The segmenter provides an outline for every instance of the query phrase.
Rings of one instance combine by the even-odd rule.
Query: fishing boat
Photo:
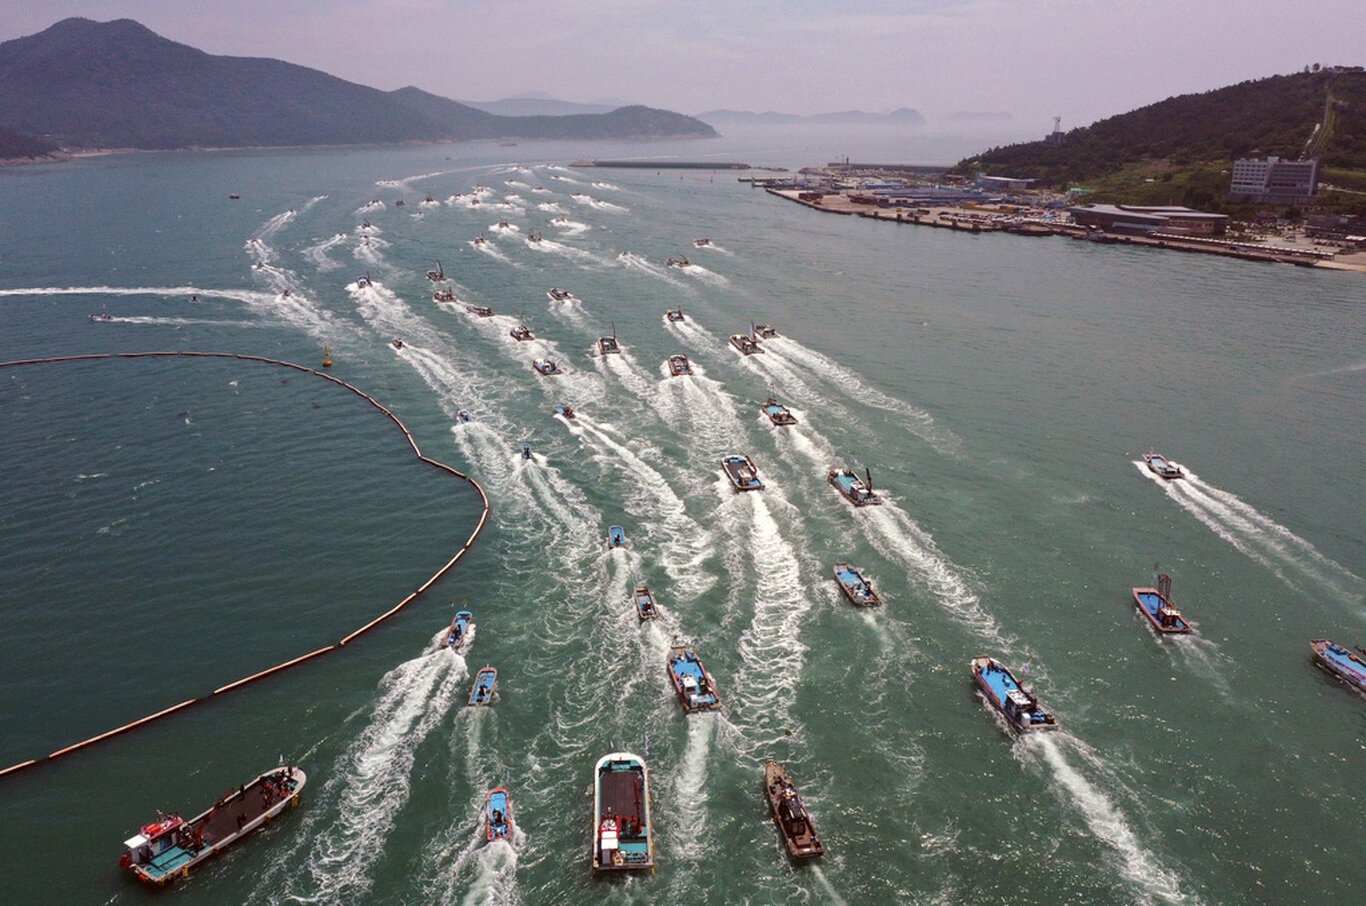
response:
[[[600,355],[616,354],[620,354],[621,350],[616,337],[614,322],[612,328],[613,331],[611,336],[603,336],[598,339],[597,345]]]
[[[620,548],[625,546],[626,542],[624,533],[624,529],[620,526],[609,526],[608,533],[608,548]]]
[[[764,767],[765,797],[772,811],[775,824],[784,841],[788,855],[795,859],[807,859],[822,855],[826,850],[787,769],[778,762],[769,760]]]
[[[1183,478],[1184,474],[1180,467],[1154,451],[1151,447],[1148,452],[1144,454],[1143,458],[1149,469],[1160,477],[1167,480]]]
[[[797,419],[788,408],[778,402],[771,394],[763,404],[761,410],[770,420],[775,425],[784,426],[797,424]]]
[[[457,649],[463,645],[472,621],[472,612],[462,610],[456,614],[447,633],[442,642],[442,647]]]
[[[653,596],[648,586],[643,584],[636,586],[634,593],[634,601],[641,620],[653,619],[658,616]]]
[[[693,239],[693,243],[695,247],[704,247],[710,245],[710,239],[705,237]]]
[[[1359,656],[1327,639],[1319,639],[1311,641],[1311,648],[1318,663],[1359,692],[1366,693],[1366,662]]]
[[[358,288],[364,288],[373,286],[371,275],[368,272],[364,275],[357,277],[355,282]]]
[[[250,782],[228,791],[212,807],[187,821],[175,814],[158,813],[158,820],[141,827],[138,833],[125,841],[126,850],[120,858],[120,866],[133,872],[138,879],[149,884],[163,885],[175,879],[187,877],[192,868],[246,836],[298,801],[299,795],[306,782],[306,775],[300,767],[283,766],[261,774]]]
[[[757,468],[748,455],[740,454],[726,457],[720,461],[723,469],[736,491],[746,491],[763,489],[764,484],[757,474]]]
[[[521,447],[521,452],[523,460],[528,460],[533,458],[533,454],[529,443],[523,443]]]
[[[839,491],[843,497],[855,506],[878,505],[883,502],[882,498],[874,491],[872,486],[870,470],[866,470],[866,482],[850,469],[830,469],[827,476],[829,483]]]
[[[654,869],[653,831],[650,819],[650,796],[648,770],[643,759],[629,752],[614,752],[600,758],[594,767],[594,794],[591,863],[594,871],[622,871]]]
[[[776,337],[778,333],[775,328],[766,323],[752,324],[752,333],[759,338],[771,338]]]
[[[671,376],[679,376],[692,374],[690,363],[686,355],[682,354],[675,354],[668,357],[667,362]]]
[[[565,301],[572,298],[572,292],[561,288],[552,288],[547,292],[547,296],[553,301]]]
[[[495,313],[490,307],[473,304],[466,304],[466,311],[479,317],[493,317]]]
[[[519,341],[526,341],[534,339],[533,333],[524,323],[520,323],[518,326],[511,329],[510,334],[513,338]]]
[[[565,405],[560,406],[556,406],[554,410],[556,414],[560,415],[567,419],[571,419],[575,418],[575,413],[572,407]]]
[[[497,680],[497,670],[489,665],[479,670],[468,700],[468,705],[486,705],[490,704]]]
[[[115,320],[106,310],[98,313],[92,313],[88,315],[89,320],[93,322],[105,322]]]
[[[1135,605],[1158,633],[1189,633],[1192,628],[1179,611],[1171,602],[1170,596],[1171,578],[1166,574],[1159,574],[1157,578],[1157,587],[1133,588],[1132,592]]]
[[[538,233],[532,232],[527,235],[527,242],[531,244],[537,244],[542,242],[543,237]]]
[[[541,358],[533,360],[533,368],[543,375],[549,375],[560,374],[561,370],[553,360],[546,358]]]
[[[730,337],[731,344],[744,355],[750,355],[764,352],[756,340],[752,336],[745,334],[737,334]]]
[[[877,605],[882,603],[880,596],[874,591],[870,583],[859,571],[849,564],[844,562],[837,562],[834,567],[834,575],[846,597],[855,605],[864,606]]]
[[[1012,730],[1017,733],[1056,729],[1058,725],[1053,715],[1040,709],[1036,697],[1022,686],[1009,669],[992,657],[983,655],[973,658],[971,665],[975,680],[990,705],[1001,713]]]
[[[691,263],[687,257],[673,258],[675,257],[669,257],[666,262],[667,266],[683,268],[691,266]]]
[[[473,241],[474,245],[481,245],[487,243],[487,239],[482,233],[477,235]]]
[[[470,413],[464,409],[460,409],[457,416],[462,423],[468,423],[471,419]]]
[[[486,801],[485,815],[487,824],[487,839],[491,841],[497,839],[507,839],[511,837],[512,825],[512,818],[509,795],[506,789],[500,787],[489,791]]]
[[[443,302],[441,301],[450,302],[455,301],[455,295],[452,289],[433,291],[433,301]]]
[[[402,349],[405,345],[404,341],[400,338],[395,338],[391,344],[395,349]]]
[[[434,282],[440,282],[446,279],[441,263],[438,261],[437,269],[426,272],[427,279]]]
[[[686,320],[680,306],[680,308],[674,309],[668,309],[665,316],[667,321],[674,322],[681,322]]]
[[[394,202],[394,206],[405,206],[405,201],[400,198]]]
[[[686,646],[672,646],[669,652],[667,662],[670,677],[677,695],[685,711],[689,713],[720,708],[721,704],[710,676],[696,654]]]

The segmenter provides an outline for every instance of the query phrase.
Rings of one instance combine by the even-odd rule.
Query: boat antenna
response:
[[[871,480],[871,476],[870,469],[865,468],[865,472],[867,484],[868,489],[870,493],[873,491],[873,484]]]

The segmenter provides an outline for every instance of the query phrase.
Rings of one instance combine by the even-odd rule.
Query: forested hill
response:
[[[1197,94],[1178,96],[1068,132],[1059,146],[1040,141],[996,148],[959,163],[959,169],[997,175],[1037,178],[1052,186],[1066,186],[1103,177],[1148,161],[1179,168],[1201,163],[1229,163],[1254,151],[1293,159],[1310,149],[1322,157],[1323,166],[1366,171],[1366,73],[1359,67],[1337,68],[1265,78]]]
[[[499,117],[412,89],[387,92],[346,81],[319,71],[273,59],[216,56],[159,36],[131,19],[103,23],[70,17],[35,35],[0,43],[0,126],[50,140],[65,148],[130,148],[141,149],[366,144],[499,138],[639,138],[716,136],[711,126],[680,114],[640,107],[574,117]]]
[[[22,134],[0,127],[0,161],[50,158],[58,151],[58,147],[53,143]]]

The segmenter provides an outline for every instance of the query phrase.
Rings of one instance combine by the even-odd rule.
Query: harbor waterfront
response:
[[[175,884],[206,903],[983,903],[1228,903],[1345,900],[1366,883],[1354,836],[1366,751],[1366,699],[1314,659],[1312,640],[1366,646],[1366,555],[1358,503],[1366,462],[1366,286],[1356,274],[991,232],[904,229],[868,218],[827,216],[701,169],[570,169],[577,158],[707,158],[789,168],[855,151],[861,159],[955,160],[933,144],[828,147],[829,137],[778,129],[704,143],[432,147],[121,155],[0,172],[9,232],[0,263],[1,361],[112,353],[224,351],[325,369],[398,417],[421,452],[482,484],[491,516],[465,556],[421,597],[341,649],[98,744],[0,779],[0,856],[15,902],[134,903],[149,896],[118,864],[124,845],[157,812],[211,804],[279,758],[308,772],[298,806]],[[384,413],[331,382],[230,358],[100,358],[0,371],[0,430],[6,509],[0,520],[0,768],[49,753],[342,639],[416,590],[470,538],[484,509],[477,490],[424,464]],[[649,765],[649,871],[594,871],[596,765],[615,752]],[[1057,720],[1057,730],[1015,735],[976,689],[970,661],[997,658]],[[768,761],[790,770],[825,854],[794,863],[764,793]],[[684,643],[704,660],[723,707],[686,714],[669,675],[669,648]],[[1190,633],[1154,633],[1133,596],[1171,574]],[[834,563],[854,564],[883,603],[856,607],[830,574]],[[829,479],[833,471],[873,485],[881,505],[855,507]],[[720,463],[743,452],[764,483],[740,494]],[[489,838],[490,790],[516,804],[507,833]],[[484,667],[498,670],[488,705],[466,706]],[[1155,448],[1183,473],[1165,481],[1143,459]],[[658,597],[654,619],[641,619],[636,588]],[[458,646],[444,646],[458,612],[470,612]],[[769,401],[781,401],[796,423],[772,422]],[[743,355],[730,337],[749,337],[763,354]]]

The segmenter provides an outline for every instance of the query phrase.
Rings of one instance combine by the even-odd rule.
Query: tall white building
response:
[[[1264,159],[1248,158],[1236,160],[1233,166],[1231,186],[1228,195],[1228,201],[1279,204],[1294,204],[1304,202],[1316,196],[1319,158],[1291,161],[1272,156]]]

